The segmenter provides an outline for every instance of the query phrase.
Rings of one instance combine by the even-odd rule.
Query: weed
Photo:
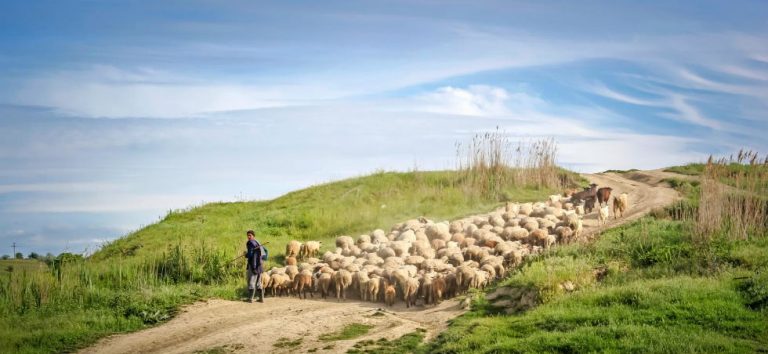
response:
[[[369,330],[375,326],[357,323],[353,323],[347,325],[339,331],[325,334],[319,336],[319,340],[324,341],[331,341],[344,340],[356,338],[367,334]]]

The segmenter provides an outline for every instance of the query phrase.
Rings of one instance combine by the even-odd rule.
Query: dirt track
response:
[[[254,352],[279,353],[305,352],[315,349],[317,353],[343,353],[362,340],[383,338],[394,339],[420,328],[427,329],[427,338],[433,338],[447,326],[447,321],[463,313],[456,299],[445,301],[437,307],[418,307],[407,310],[402,302],[390,309],[377,310],[384,305],[350,300],[338,302],[334,300],[299,300],[295,298],[267,298],[265,304],[219,300],[215,299],[190,305],[171,321],[157,327],[129,334],[112,336],[101,340],[93,346],[85,349],[81,353],[189,353],[219,348],[227,352],[249,353]],[[593,174],[584,176],[601,187],[611,186],[614,194],[625,192],[629,194],[630,207],[624,218],[616,220],[611,216],[606,228],[613,227],[641,217],[653,208],[670,204],[679,197],[678,193],[659,181],[664,178],[679,175],[656,170],[629,173],[625,175],[609,174]],[[323,342],[318,339],[320,335],[336,331],[351,323],[362,323],[376,326],[367,335],[350,340],[330,342]],[[590,236],[598,232],[596,211],[584,217],[585,232]],[[301,338],[301,343],[297,347],[279,348],[272,346],[282,338],[293,341]]]

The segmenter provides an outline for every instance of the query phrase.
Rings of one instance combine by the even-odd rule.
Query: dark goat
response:
[[[612,188],[608,187],[604,187],[599,189],[598,188],[596,195],[600,206],[602,206],[604,202],[605,203],[607,204],[609,200],[612,189]]]
[[[585,188],[583,191],[575,193],[572,195],[571,200],[575,201],[576,200],[585,200],[590,198],[594,198],[597,192],[597,185],[593,183],[594,184],[590,184],[590,188]]]
[[[590,197],[585,200],[584,205],[585,213],[591,213],[593,210],[595,206],[595,202],[596,198],[594,197]]]

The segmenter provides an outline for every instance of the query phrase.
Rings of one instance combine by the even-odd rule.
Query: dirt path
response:
[[[291,353],[295,352],[344,353],[361,340],[394,339],[420,328],[426,329],[427,338],[431,339],[446,327],[449,320],[463,313],[456,299],[449,300],[436,307],[418,307],[407,310],[402,302],[391,308],[382,309],[381,305],[350,300],[339,302],[335,300],[301,300],[294,298],[267,298],[265,304],[219,300],[215,299],[190,305],[171,321],[157,327],[129,334],[111,336],[82,351],[82,353],[190,353],[217,349],[221,352],[256,353]],[[641,217],[653,208],[670,204],[680,196],[659,180],[678,175],[656,170],[634,172],[623,175],[613,174],[593,174],[584,176],[600,186],[611,186],[615,194],[625,192],[629,194],[630,206],[624,218],[615,221],[612,216],[605,228],[613,227]],[[319,340],[320,335],[337,331],[352,322],[375,326],[367,335],[349,340],[326,342]],[[596,211],[584,218],[585,233],[592,235],[598,232]],[[296,346],[276,347],[276,343],[301,340]]]

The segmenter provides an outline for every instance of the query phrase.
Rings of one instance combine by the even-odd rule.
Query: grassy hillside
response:
[[[546,195],[558,192],[553,189],[507,185],[492,195],[481,193],[455,172],[444,171],[402,173],[386,172],[321,185],[290,193],[273,200],[265,201],[209,204],[189,210],[169,213],[163,220],[109,244],[91,257],[94,262],[121,256],[143,258],[161,254],[177,244],[195,245],[204,243],[208,247],[226,252],[233,257],[240,253],[245,241],[245,230],[255,229],[259,241],[270,242],[269,250],[276,256],[283,252],[284,245],[290,240],[323,240],[325,249],[330,249],[337,235],[358,235],[379,228],[387,230],[395,223],[421,216],[439,220],[453,219],[474,213],[487,211],[508,200],[523,201],[542,200]],[[575,183],[579,178],[571,173],[570,177]]]
[[[189,210],[169,213],[163,220],[111,243],[88,259],[69,258],[53,264],[50,271],[0,273],[0,352],[61,352],[80,347],[111,333],[137,330],[167,320],[183,304],[207,297],[239,298],[242,291],[242,263],[226,261],[242,253],[246,229],[254,229],[262,242],[269,242],[273,262],[281,259],[285,243],[291,239],[315,239],[324,241],[326,247],[331,247],[336,236],[342,234],[356,235],[378,228],[388,229],[394,223],[421,216],[437,219],[449,219],[490,210],[507,200],[525,201],[540,200],[557,191],[532,184],[494,183],[478,183],[478,176],[461,172],[441,171],[403,173],[385,172],[317,186],[294,192],[270,201],[209,204]],[[568,183],[578,182],[578,176],[559,170],[556,179]],[[492,179],[498,175],[481,175]]]

